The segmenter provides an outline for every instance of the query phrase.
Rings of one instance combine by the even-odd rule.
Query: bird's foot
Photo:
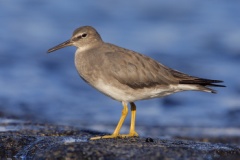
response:
[[[102,136],[99,136],[90,138],[90,140],[106,139],[117,138],[125,138],[134,137],[138,137],[138,135],[136,131],[132,131],[134,132],[130,132],[129,134],[117,134],[119,135],[115,134]]]
[[[119,135],[115,134],[113,134],[111,135],[99,136],[90,138],[90,140],[95,140],[102,139],[106,139],[109,138],[107,139],[114,138],[118,138]]]
[[[132,131],[131,133],[131,130],[129,134],[124,134],[120,135],[119,134],[120,138],[125,138],[134,137],[138,137],[138,133],[136,131]]]

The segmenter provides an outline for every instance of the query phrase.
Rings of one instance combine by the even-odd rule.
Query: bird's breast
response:
[[[79,74],[83,79],[89,83],[94,86],[98,79],[100,79],[102,75],[101,76],[102,67],[102,63],[101,65],[102,59],[100,55],[99,57],[97,53],[90,50],[88,52],[84,52],[77,50],[75,54],[75,66]]]

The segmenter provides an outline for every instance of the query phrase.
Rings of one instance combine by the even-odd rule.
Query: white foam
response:
[[[71,143],[82,142],[87,142],[87,138],[78,138],[68,137],[63,139],[63,143],[67,144]]]

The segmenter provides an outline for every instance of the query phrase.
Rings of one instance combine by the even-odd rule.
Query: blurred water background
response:
[[[240,10],[240,1],[235,0],[231,1],[218,0],[218,1],[165,0],[137,1],[112,1],[108,0],[96,1],[83,1],[73,0],[69,1],[49,0],[36,1],[32,0],[12,1],[6,1],[0,0],[0,16],[1,20],[0,29],[0,114],[18,117],[31,121],[62,124],[111,132],[117,123],[121,113],[122,107],[120,103],[109,98],[95,90],[80,79],[74,65],[74,57],[75,47],[69,47],[50,54],[45,54],[48,49],[70,38],[74,29],[80,26],[90,25],[96,28],[101,35],[104,41],[109,42],[145,54],[170,67],[189,74],[205,78],[224,80],[227,88],[217,88],[218,94],[213,94],[198,92],[182,92],[167,97],[136,102],[137,106],[137,126],[172,126],[223,127],[240,127],[240,121]],[[129,116],[124,126],[128,129]]]

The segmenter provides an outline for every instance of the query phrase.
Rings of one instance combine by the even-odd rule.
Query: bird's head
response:
[[[81,50],[85,50],[90,48],[94,46],[103,42],[100,35],[99,34],[93,27],[89,26],[83,26],[78,28],[74,31],[72,36],[71,39],[68,40],[54,47],[49,49],[47,52],[50,53],[62,48],[69,46],[74,46]]]

